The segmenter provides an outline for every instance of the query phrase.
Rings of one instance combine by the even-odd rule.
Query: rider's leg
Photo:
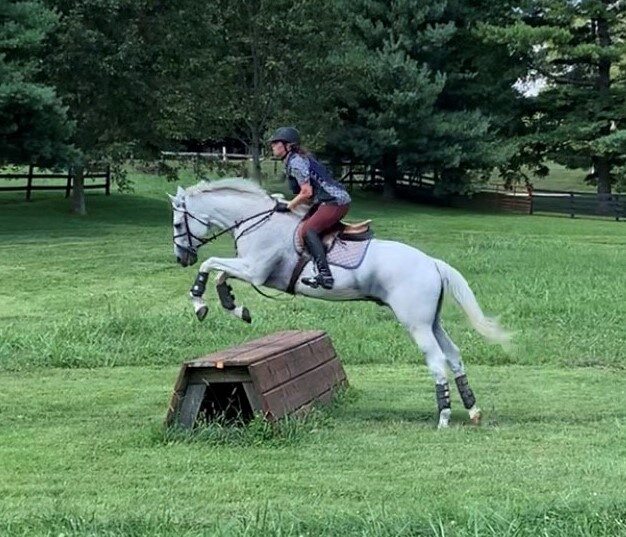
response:
[[[332,289],[334,281],[328,265],[325,249],[322,240],[323,233],[332,227],[343,218],[348,211],[349,205],[340,206],[336,205],[322,204],[318,208],[303,224],[301,230],[302,237],[308,249],[315,261],[319,273],[314,278],[304,278],[300,281],[306,285],[313,287],[321,286],[326,289]]]
[[[302,278],[301,282],[314,288],[320,286],[326,289],[332,289],[334,280],[329,268],[326,255],[325,248],[320,237],[316,231],[309,229],[305,234],[303,238],[308,250],[313,257],[319,273],[315,277],[307,278]]]

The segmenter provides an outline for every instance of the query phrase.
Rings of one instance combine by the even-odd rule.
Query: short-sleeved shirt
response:
[[[313,199],[314,203],[327,203],[337,205],[346,205],[350,203],[351,199],[348,193],[342,185],[333,179],[327,169],[313,157],[301,155],[297,153],[292,153],[285,159],[285,169],[288,180],[293,193],[298,195],[301,185],[309,183],[313,190]]]

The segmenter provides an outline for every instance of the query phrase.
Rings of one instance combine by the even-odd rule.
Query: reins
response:
[[[264,215],[266,217],[244,229],[235,239],[235,248],[238,239],[264,223],[276,212],[276,207],[255,214],[242,220],[236,222],[232,225],[209,237],[199,237],[191,233],[188,221],[189,217],[210,229],[211,223],[203,220],[195,216],[187,210],[183,203],[182,209],[174,208],[173,211],[184,213],[185,228],[185,232],[173,236],[174,244],[180,248],[196,254],[196,251],[199,246],[212,242],[221,236],[234,230],[249,221]],[[176,239],[181,237],[186,237],[189,245],[190,246],[186,247],[176,243]],[[195,239],[198,243],[198,247],[194,247],[191,239]]]

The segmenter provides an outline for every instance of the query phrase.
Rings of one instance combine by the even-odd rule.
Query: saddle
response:
[[[372,221],[369,219],[354,224],[341,221],[335,228],[330,230],[323,238],[325,242],[328,236],[333,237],[333,243],[336,238],[348,241],[361,241],[370,239],[374,235],[370,225]]]
[[[340,222],[325,233],[322,239],[328,258],[329,265],[339,266],[344,268],[353,269],[359,266],[369,246],[370,240],[375,236],[370,226],[371,219],[353,224],[344,222]],[[306,264],[312,259],[305,247],[299,233],[301,223],[294,234],[294,244],[297,255],[297,261],[293,267],[286,292],[293,294],[297,282]]]
[[[348,241],[365,241],[373,238],[373,232],[371,225],[372,220],[368,219],[357,223],[340,222],[325,232],[322,238],[323,243],[328,254],[331,250],[337,240]],[[296,250],[302,255],[307,255],[303,242],[300,238],[299,230],[302,225],[302,222],[296,230],[295,241]]]

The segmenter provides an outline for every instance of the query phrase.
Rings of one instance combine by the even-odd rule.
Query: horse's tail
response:
[[[435,260],[438,269],[442,277],[445,292],[450,291],[454,299],[464,311],[468,317],[473,328],[491,342],[500,344],[506,349],[510,347],[510,334],[504,329],[500,325],[497,319],[485,316],[472,291],[468,283],[461,273],[446,263],[440,260]]]

